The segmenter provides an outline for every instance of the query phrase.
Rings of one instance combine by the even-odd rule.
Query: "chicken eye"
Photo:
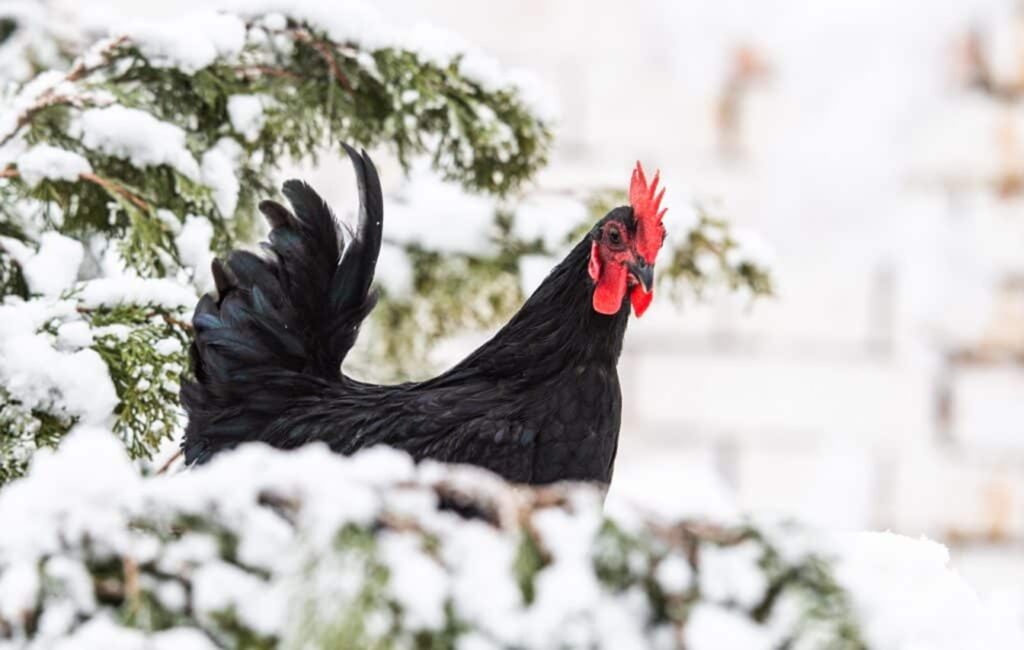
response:
[[[617,228],[613,227],[608,230],[608,235],[609,243],[616,246],[621,244],[622,240],[620,231]]]

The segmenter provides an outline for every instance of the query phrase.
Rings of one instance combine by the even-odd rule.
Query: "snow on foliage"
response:
[[[15,411],[56,411],[89,423],[105,424],[117,403],[117,396],[106,366],[98,353],[87,346],[76,345],[83,342],[80,337],[59,336],[39,330],[52,321],[71,323],[77,318],[73,301],[42,299],[25,303],[12,302],[0,306],[0,381],[6,390],[4,397],[17,403],[19,408],[7,403],[0,419],[0,429]]]
[[[80,265],[84,256],[83,246],[76,240],[54,231],[47,231],[40,236],[38,250],[34,251],[17,239],[3,238],[0,245],[20,265],[22,273],[30,291],[36,294],[51,296],[57,296],[70,287],[77,278]]]
[[[54,180],[75,181],[83,174],[92,173],[92,168],[88,160],[79,154],[46,144],[42,144],[31,148],[17,158],[16,165],[18,172],[28,185],[34,187],[45,179]]]
[[[479,253],[491,246],[492,223],[498,203],[494,198],[467,193],[420,166],[390,199],[387,205],[387,228],[390,238],[397,238],[402,244],[411,244],[447,253]]]
[[[0,44],[0,85],[7,81],[23,82],[32,78],[41,68],[62,66],[74,55],[72,49],[82,46],[85,36],[82,17],[53,11],[52,3],[43,3],[36,0],[5,0],[0,6],[0,22],[6,25]]]
[[[199,164],[186,146],[186,133],[176,125],[158,119],[147,111],[117,105],[100,108],[94,108],[83,111],[71,125],[70,134],[81,141],[84,146],[104,154],[127,159],[138,167],[167,165],[191,180],[199,180]]]
[[[238,205],[240,189],[239,170],[240,160],[244,153],[243,148],[233,139],[225,137],[219,139],[214,147],[208,150],[203,154],[200,165],[202,180],[212,191],[214,203],[221,214],[228,215],[234,214]]]
[[[82,282],[78,280],[85,253],[82,243],[49,230],[41,235],[38,252],[14,238],[0,238],[0,254],[6,253],[18,263],[26,285],[36,297],[7,296],[0,306],[0,439],[0,483],[19,473],[37,448],[54,444],[72,423],[112,425],[134,454],[177,428],[178,410],[174,399],[184,359],[181,334],[172,326],[196,300],[195,290],[167,278],[144,278],[125,272]],[[120,406],[128,394],[134,398],[128,407]]]
[[[139,45],[140,50],[154,66],[179,69],[188,73],[194,73],[211,65],[219,58],[228,58],[237,56],[245,45],[246,29],[244,22],[236,16],[211,11],[187,13],[171,20],[141,22],[127,27],[126,31]]]
[[[600,492],[585,486],[513,488],[481,470],[425,463],[417,467],[401,452],[378,447],[344,459],[317,445],[286,453],[254,444],[222,456],[205,467],[173,476],[141,478],[110,432],[80,427],[55,452],[38,452],[28,475],[0,491],[0,520],[20,523],[0,530],[0,648],[189,647],[315,647],[662,648],[720,650],[788,647],[961,650],[966,647],[1013,648],[1022,640],[983,611],[973,593],[947,568],[945,550],[936,544],[888,535],[833,538],[788,526],[645,521],[629,525],[602,513]]]
[[[192,270],[193,282],[199,291],[203,292],[210,291],[214,288],[211,270],[211,264],[214,258],[212,251],[212,242],[214,234],[214,227],[207,218],[190,214],[175,237],[175,244],[179,252],[183,264]]]
[[[233,129],[244,136],[246,140],[253,141],[257,139],[265,123],[264,107],[268,99],[257,95],[234,95],[228,98],[227,112]]]
[[[553,95],[536,76],[521,70],[506,70],[495,60],[458,35],[432,25],[420,24],[408,29],[399,28],[373,7],[371,3],[363,1],[340,4],[325,4],[316,0],[229,0],[223,4],[244,16],[266,16],[264,24],[271,31],[283,27],[286,15],[316,25],[333,41],[361,45],[370,50],[397,49],[413,51],[420,57],[442,69],[455,65],[464,76],[492,92],[512,91],[527,101],[529,111],[544,121],[554,121],[559,112]]]
[[[83,283],[78,293],[82,305],[88,308],[113,307],[121,305],[149,305],[160,306],[171,309],[180,308],[193,308],[197,299],[196,291],[170,279],[157,278],[153,279],[125,276],[116,278],[100,278]]]
[[[257,200],[273,197],[281,158],[316,155],[325,141],[391,145],[404,165],[423,153],[437,154],[435,164],[444,176],[478,191],[505,193],[519,186],[544,162],[551,136],[548,125],[528,109],[496,68],[487,88],[458,72],[463,52],[421,54],[382,27],[366,42],[330,40],[347,18],[374,13],[360,2],[329,10],[293,3],[265,15],[252,5],[239,12],[206,12],[161,22],[83,19],[77,23],[112,30],[103,38],[90,29],[64,39],[56,6],[21,4],[0,9],[0,18],[12,21],[0,57],[5,62],[20,55],[54,67],[33,75],[12,65],[0,72],[0,79],[27,79],[6,89],[0,103],[0,288],[12,324],[33,323],[17,336],[53,369],[71,372],[67,364],[88,365],[79,375],[99,391],[91,404],[42,368],[32,368],[12,345],[0,361],[0,429],[0,483],[17,474],[37,447],[53,444],[76,422],[111,424],[135,456],[150,457],[160,440],[180,431],[177,383],[185,363],[182,345],[167,355],[155,350],[157,341],[187,341],[187,315],[200,293],[212,289],[210,261],[230,248],[254,243]],[[394,295],[408,296],[414,279],[409,266],[382,273]],[[38,45],[47,39],[68,48],[41,58]],[[61,314],[39,321],[30,316],[65,301]],[[475,118],[478,111],[491,116],[485,126]],[[409,258],[394,250],[397,266]]]

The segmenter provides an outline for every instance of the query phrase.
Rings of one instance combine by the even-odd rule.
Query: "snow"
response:
[[[469,79],[479,84],[486,90],[493,92],[511,88],[520,93],[529,110],[543,120],[551,122],[558,118],[560,109],[552,94],[538,77],[525,69],[504,70],[496,59],[482,52],[461,36],[431,24],[420,23],[415,25],[406,33],[391,36],[397,41],[395,46],[411,49],[423,59],[443,69],[458,59],[458,70]]]
[[[590,214],[584,202],[575,197],[564,195],[535,193],[516,205],[515,209],[514,234],[524,241],[540,240],[549,251],[558,252],[567,245],[567,238],[571,231],[590,220]]]
[[[217,648],[213,641],[199,630],[190,628],[172,628],[149,634],[121,626],[110,617],[100,616],[85,623],[71,635],[57,641],[51,646],[52,650],[213,650]]]
[[[764,552],[763,547],[754,541],[745,541],[733,546],[719,546],[707,544],[701,546],[699,556],[699,582],[702,596],[716,603],[737,605],[748,610],[752,609],[762,601],[768,588],[767,580],[759,565]]]
[[[76,349],[90,347],[94,341],[93,333],[87,322],[83,321],[69,321],[61,324],[57,330],[57,342],[61,348],[67,348]]]
[[[455,63],[462,74],[489,92],[517,90],[529,110],[548,122],[557,118],[558,108],[553,95],[536,76],[524,69],[504,70],[494,58],[480,51],[459,36],[431,25],[419,24],[407,27],[392,19],[387,19],[368,2],[351,0],[341,5],[320,3],[315,0],[228,0],[222,5],[244,16],[270,15],[276,17],[271,22],[264,20],[264,27],[273,30],[281,28],[279,16],[288,16],[306,22],[336,42],[350,42],[371,50],[395,48],[414,51],[423,61],[433,63],[443,69]]]
[[[179,339],[171,337],[160,340],[155,344],[154,348],[157,353],[164,356],[168,356],[176,354],[182,351],[183,347]]]
[[[0,513],[5,521],[18,521],[19,526],[5,526],[0,533],[0,562],[28,562],[58,552],[68,540],[86,535],[92,537],[99,551],[110,546],[128,551],[130,545],[122,506],[136,502],[141,479],[128,458],[122,443],[107,430],[79,425],[64,439],[59,450],[41,449],[32,458],[32,472],[36,479],[13,482],[0,491]]]
[[[674,454],[646,454],[639,458],[625,458],[616,469],[615,478],[609,490],[605,506],[606,514],[620,524],[628,527],[636,521],[636,513],[642,513],[649,518],[667,522],[685,519],[709,519],[725,523],[738,522],[741,514],[736,502],[736,496],[716,470],[712,459],[703,454],[694,459],[682,458]]]
[[[68,42],[77,44],[81,37],[76,25],[69,24],[63,15],[56,19],[48,7],[31,0],[6,0],[0,7],[0,17],[11,19],[17,23],[18,29],[7,35],[0,45],[0,85],[9,81],[22,82],[28,80],[34,75],[39,67],[57,67],[61,63],[59,53],[53,41],[54,37],[64,38]],[[31,54],[31,60],[25,56],[26,52]]]
[[[411,459],[407,454],[387,445],[380,444],[361,450],[358,456],[360,463],[350,463],[346,470],[346,479],[355,480],[373,486],[382,486],[412,480],[416,474],[415,467]],[[329,455],[324,460],[332,460]],[[327,470],[327,466],[322,469]]]
[[[401,247],[386,242],[382,244],[374,276],[374,282],[382,286],[391,296],[408,296],[413,290],[414,275],[411,259]]]
[[[203,183],[211,188],[215,203],[222,216],[229,218],[233,216],[236,209],[240,187],[237,171],[243,152],[240,144],[231,138],[225,137],[218,140],[215,146],[203,153],[201,161],[201,174]]]
[[[280,549],[292,542],[294,531],[279,515],[266,510],[261,510],[252,513],[245,519],[240,528],[242,537],[238,550],[238,558],[245,566],[272,569],[280,568],[281,562]]]
[[[570,244],[568,237],[572,230],[589,219],[587,208],[582,201],[574,197],[557,194],[536,194],[513,205],[506,205],[492,197],[471,194],[455,184],[445,181],[427,167],[426,161],[417,161],[399,188],[388,196],[386,219],[387,237],[396,243],[417,245],[443,252],[480,254],[494,249],[493,241],[497,234],[494,223],[496,213],[500,210],[514,210],[512,237],[525,243],[538,243],[560,260]]]
[[[473,632],[471,632],[458,638],[456,650],[500,650],[501,646],[481,635]]]
[[[602,636],[593,629],[595,623],[599,626],[615,610],[610,606],[609,597],[597,581],[592,565],[591,548],[601,522],[600,511],[592,493],[576,492],[572,514],[553,509],[535,513],[534,525],[553,562],[539,572],[535,579],[535,600],[530,611],[530,628],[527,640],[532,647],[542,647],[547,644],[557,647],[560,640],[571,647],[588,645]],[[626,620],[606,632],[621,640],[618,644],[608,639],[608,647],[636,647],[631,621]]]
[[[187,604],[187,595],[184,586],[177,582],[166,581],[160,584],[155,591],[155,595],[163,607],[173,612],[182,612],[185,608]]]
[[[519,260],[519,269],[520,285],[524,296],[530,296],[540,286],[560,260],[548,255],[522,255]]]
[[[943,545],[924,539],[917,540],[890,533],[859,533],[840,537],[836,542],[839,560],[837,574],[838,582],[850,592],[855,609],[862,620],[867,642],[870,647],[910,650],[925,648],[932,650],[961,650],[965,648],[1024,648],[1024,630],[1009,619],[998,619],[983,604],[973,589],[954,571],[949,568],[949,552]]]
[[[39,452],[28,477],[0,491],[0,519],[25,524],[0,530],[0,616],[32,606],[41,586],[36,559],[49,554],[42,573],[62,585],[63,600],[48,607],[47,629],[60,631],[73,624],[76,611],[93,617],[68,635],[51,638],[77,648],[104,640],[107,644],[157,642],[140,631],[120,628],[98,610],[82,563],[67,546],[87,537],[96,548],[158,564],[159,570],[191,581],[192,606],[201,620],[232,606],[242,622],[265,634],[280,634],[289,627],[289,589],[300,589],[304,598],[316,597],[324,617],[359,593],[364,568],[356,554],[329,554],[312,573],[301,573],[309,555],[334,547],[337,531],[350,522],[368,526],[386,511],[385,521],[413,521],[438,542],[437,552],[427,552],[416,528],[386,527],[377,533],[376,556],[389,571],[386,591],[402,611],[404,629],[439,630],[447,623],[447,606],[476,631],[465,647],[558,647],[564,644],[611,648],[672,647],[672,629],[647,629],[651,608],[641,588],[611,593],[594,578],[592,544],[602,520],[599,493],[581,487],[567,491],[567,507],[534,510],[531,523],[551,561],[535,578],[535,602],[525,607],[516,582],[509,578],[521,534],[435,510],[437,498],[411,499],[434,481],[486,490],[499,485],[482,472],[429,464],[416,467],[400,452],[379,448],[344,459],[315,444],[288,454],[251,444],[181,476],[141,479],[114,436],[101,430],[82,428],[70,434],[57,452]],[[948,552],[937,544],[886,534],[835,537],[807,530],[808,549],[824,550],[839,557],[838,579],[849,591],[870,647],[889,650],[1019,647],[1019,633],[994,616],[947,565]],[[776,614],[762,627],[744,613],[764,595],[764,577],[757,567],[761,546],[750,540],[728,548],[702,543],[698,556],[699,597],[682,633],[693,650],[744,650],[773,647],[788,613]],[[210,533],[190,532],[162,543],[138,539],[127,525],[131,521],[168,518],[175,512],[215,518],[220,525],[239,534],[238,560],[271,574],[269,581],[222,558],[218,540]],[[683,594],[693,586],[694,573],[682,552],[671,549],[655,568],[655,577],[667,593]],[[292,524],[260,504],[267,493],[283,496],[300,504]],[[186,645],[198,637],[185,628],[164,635]],[[182,606],[188,595],[163,589],[161,600]],[[385,612],[373,609],[368,626],[388,629]],[[781,528],[770,536],[788,539]]]
[[[287,26],[287,19],[283,14],[277,13],[268,13],[263,19],[263,24],[267,29],[277,31],[284,30]]]
[[[193,215],[188,215],[180,231],[175,238],[175,242],[181,261],[192,270],[194,284],[200,293],[211,291],[214,287],[211,266],[215,256],[211,248],[214,231],[212,223],[205,217]]]
[[[39,97],[44,94],[62,87],[65,83],[65,74],[57,70],[44,70],[22,86],[18,92],[5,106],[6,110],[0,112],[0,134],[8,135],[16,130],[19,116],[36,103]]]
[[[32,609],[37,599],[40,586],[40,576],[37,568],[33,563],[25,562],[20,562],[7,567],[0,575],[0,616],[7,620],[18,620],[22,618],[22,614]]]
[[[82,562],[78,560],[62,556],[55,556],[46,560],[43,570],[46,579],[61,584],[65,595],[74,605],[77,611],[91,613],[95,610],[97,605],[93,585],[93,579]]]
[[[233,609],[242,623],[263,634],[271,634],[280,628],[288,610],[284,602],[278,602],[276,592],[267,589],[265,583],[254,575],[226,562],[215,560],[199,567],[192,576],[192,605],[200,616]]]
[[[74,118],[69,130],[72,136],[81,140],[87,148],[112,156],[128,159],[133,164],[140,167],[167,165],[189,179],[198,181],[200,177],[199,165],[187,148],[185,132],[178,126],[158,119],[146,111],[117,105],[107,107],[86,109]]]
[[[124,31],[131,36],[143,54],[155,67],[174,67],[191,74],[209,66],[219,58],[227,59],[239,55],[245,43],[245,24],[237,17],[229,14],[208,11],[206,12],[188,13],[169,20],[140,22],[129,25]]]
[[[173,280],[161,278],[153,279],[125,276],[113,278],[101,278],[83,283],[78,295],[82,305],[86,307],[110,307],[123,304],[152,305],[168,308],[191,308],[195,305],[197,297],[195,292]]]
[[[734,227],[730,233],[730,237],[733,241],[735,246],[726,253],[726,262],[735,268],[745,262],[762,269],[770,269],[775,265],[776,255],[771,246],[756,232],[751,229],[740,227]]]
[[[673,187],[672,195],[665,197],[672,202],[666,204],[669,210],[664,220],[666,228],[666,236],[665,247],[677,248],[687,243],[691,232],[698,229],[701,223],[701,214],[699,210],[697,201],[687,192],[682,188]]]
[[[0,244],[21,267],[30,291],[34,294],[49,296],[58,296],[70,287],[74,283],[84,256],[84,251],[81,243],[54,231],[46,231],[39,237],[39,249],[34,252],[17,240],[6,238],[0,238]]]
[[[209,534],[189,532],[166,546],[158,559],[158,565],[161,570],[170,573],[191,577],[193,570],[197,567],[214,560],[218,555],[218,541]]]
[[[145,634],[139,631],[122,627],[107,616],[100,616],[87,622],[66,638],[58,641],[52,646],[54,650],[136,650],[145,646]]]
[[[710,278],[714,277],[719,270],[720,266],[719,259],[717,255],[709,251],[701,251],[696,257],[694,261],[695,265],[702,276]]]
[[[52,180],[75,181],[83,174],[92,173],[92,168],[87,159],[77,153],[47,144],[40,144],[31,148],[17,158],[16,163],[19,174],[28,186],[33,188],[44,180]]]
[[[264,110],[270,98],[260,95],[233,95],[228,98],[227,110],[232,128],[250,142],[257,140],[263,128],[265,121]]]
[[[522,599],[517,586],[505,579],[515,562],[515,548],[511,541],[489,527],[478,522],[468,522],[457,529],[449,531],[444,537],[443,558],[453,569],[452,602],[466,622],[483,633],[496,638],[515,638],[520,632],[518,612]],[[488,594],[485,599],[480,594]]]
[[[773,647],[771,637],[766,629],[737,612],[717,605],[701,603],[697,605],[691,614],[685,630],[685,647],[689,650],[768,650]]]
[[[70,303],[48,300],[26,303],[14,300],[0,306],[0,380],[11,397],[26,409],[52,410],[80,417],[82,422],[103,424],[109,417],[118,400],[105,363],[95,351],[87,348],[69,352],[56,349],[51,336],[38,333],[39,328],[52,318],[69,318],[73,312]]]
[[[687,559],[681,554],[677,552],[671,552],[659,564],[655,573],[655,578],[660,586],[666,593],[675,594],[680,594],[690,589],[693,583],[693,571]]]
[[[400,189],[389,197],[386,216],[388,237],[403,244],[417,244],[431,250],[459,253],[478,253],[493,248],[490,240],[497,203],[493,198],[469,194],[454,184],[447,183],[422,165],[413,170]]]
[[[217,650],[217,647],[211,639],[199,630],[188,628],[171,628],[151,635],[152,650]]]
[[[420,540],[411,536],[387,532],[378,538],[380,556],[389,567],[389,589],[403,609],[406,623],[410,628],[437,630],[442,629],[445,623],[445,605],[448,594],[448,587],[445,573],[438,564],[424,553],[420,546]]]

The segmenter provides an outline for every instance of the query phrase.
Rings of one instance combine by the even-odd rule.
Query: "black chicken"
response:
[[[357,173],[360,204],[358,228],[347,243],[328,206],[307,184],[292,179],[282,188],[295,214],[273,201],[263,201],[259,207],[271,225],[266,257],[239,250],[212,266],[218,297],[206,295],[199,301],[193,320],[195,339],[190,349],[194,380],[183,385],[181,398],[190,419],[183,444],[187,463],[203,463],[219,451],[247,441],[260,441],[283,449],[323,440],[336,452],[347,454],[380,442],[407,451],[415,458],[481,465],[515,482],[539,484],[565,480],[610,482],[620,429],[621,396],[616,367],[631,306],[640,316],[652,299],[653,263],[664,238],[657,174],[649,186],[638,162],[630,188],[630,207],[617,207],[602,218],[553,271],[506,326],[454,368],[428,381],[387,386],[368,384],[343,375],[340,368],[377,296],[370,288],[381,243],[383,210],[379,179],[370,157],[345,146]]]

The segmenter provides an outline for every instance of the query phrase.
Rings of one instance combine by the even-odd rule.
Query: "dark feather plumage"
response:
[[[629,302],[611,317],[596,312],[591,305],[593,282],[586,274],[592,236],[586,236],[556,268],[505,327],[457,366],[426,382],[381,386],[358,382],[341,374],[341,366],[376,298],[371,286],[382,237],[383,216],[380,182],[369,156],[346,147],[356,172],[361,202],[355,237],[344,238],[329,208],[307,184],[289,180],[282,189],[293,210],[267,200],[259,206],[272,228],[266,257],[238,251],[213,268],[218,297],[203,296],[194,315],[195,338],[190,351],[195,378],[182,387],[182,399],[189,416],[184,446],[188,463],[204,462],[221,450],[255,439],[284,449],[320,440],[346,455],[366,446],[383,443],[408,451],[412,456],[482,466],[520,483],[546,483],[561,480],[610,481],[619,432],[621,399],[616,367],[628,318]],[[632,223],[631,208],[618,208],[606,217]]]

